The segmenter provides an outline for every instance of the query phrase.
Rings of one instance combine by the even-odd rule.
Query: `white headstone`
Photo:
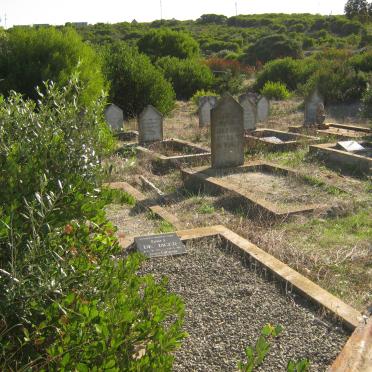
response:
[[[349,152],[354,152],[361,151],[365,150],[365,148],[355,141],[341,141],[337,143],[338,147]]]
[[[319,104],[323,104],[324,106],[324,101],[320,94],[319,95],[318,89],[316,89],[306,98],[305,103],[305,112],[304,125],[307,126],[315,125],[317,122],[317,113],[319,105]]]
[[[217,102],[217,97],[209,96],[211,97],[201,97],[199,100],[199,107],[198,111],[199,119],[199,127],[204,127],[208,125],[210,125],[211,117],[211,109],[215,107]]]
[[[253,103],[248,95],[244,94],[239,97],[239,102],[242,107],[243,107],[244,113],[244,129],[247,130],[255,130],[256,128],[257,116],[257,112],[255,104]]]
[[[106,122],[110,125],[111,130],[116,131],[123,129],[123,123],[124,121],[123,112],[119,107],[114,104],[112,104],[106,108],[105,113],[105,118]]]
[[[270,106],[269,100],[265,97],[264,96],[260,98],[257,104],[257,121],[260,122],[266,122],[269,116]]]
[[[163,117],[161,113],[155,108],[151,105],[148,105],[142,112],[139,116],[138,120],[139,142],[142,143],[146,142],[163,141]]]
[[[277,137],[273,136],[269,137],[262,137],[261,139],[267,142],[273,143],[275,144],[279,144],[283,143],[283,141]]]

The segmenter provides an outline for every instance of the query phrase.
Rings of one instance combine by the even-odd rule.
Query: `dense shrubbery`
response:
[[[184,307],[178,298],[167,293],[163,283],[156,284],[150,276],[140,277],[136,275],[141,259],[138,255],[117,259],[120,249],[111,225],[104,219],[103,204],[97,186],[100,156],[110,149],[111,137],[102,119],[103,101],[95,101],[88,109],[80,104],[81,88],[74,80],[62,91],[49,83],[36,108],[34,101],[25,101],[15,92],[0,104],[0,314],[0,370],[97,370],[170,370],[172,362],[172,352],[184,335],[180,329]],[[138,354],[141,350],[147,351],[142,358]]]
[[[369,52],[353,55],[342,50],[328,50],[302,60],[295,60],[291,58],[280,59],[267,63],[258,75],[255,85],[255,90],[260,91],[267,82],[279,82],[284,84],[292,91],[299,90],[306,95],[317,84],[327,103],[328,102],[342,102],[360,99],[367,86],[367,82],[372,71],[371,64],[371,53]]]
[[[126,116],[131,117],[140,113],[146,105],[151,104],[164,114],[170,113],[174,105],[175,94],[171,84],[166,81],[162,73],[152,64],[148,57],[123,43],[117,43],[104,49],[104,72],[111,85],[109,99],[122,108]]]
[[[39,29],[29,28],[20,28],[9,31],[4,38],[0,38],[0,79],[4,80],[0,82],[0,92],[7,96],[10,90],[14,90],[34,99],[38,98],[34,89],[36,85],[42,85],[43,81],[50,80],[61,86],[67,82],[71,74],[79,66],[80,80],[84,85],[84,92],[80,98],[86,103],[93,101],[100,95],[104,86],[104,82],[99,61],[93,49],[81,40],[80,36],[73,29],[66,29],[59,31],[54,28],[43,28]]]
[[[157,30],[152,30],[143,36],[138,42],[138,46],[139,50],[154,59],[161,57],[170,56],[176,57],[180,59],[197,57],[199,54],[199,45],[190,35],[184,32],[180,32],[162,28]]]
[[[166,79],[171,82],[176,93],[177,99],[189,99],[197,91],[203,89],[208,89],[212,86],[214,78],[212,72],[207,66],[196,59],[185,59],[181,60],[174,57],[164,57],[159,59],[156,64],[163,73]]]
[[[241,59],[241,61],[249,65],[256,65],[256,62],[259,61],[265,63],[268,61],[273,60],[279,58],[289,57],[296,58],[300,58],[302,55],[302,49],[300,44],[296,40],[288,38],[287,36],[279,34],[273,35],[266,36],[260,39],[254,44],[249,47],[245,52]]]
[[[197,106],[198,106],[199,100],[202,97],[209,96],[207,97],[215,96],[213,97],[218,97],[218,95],[217,93],[213,91],[203,90],[198,90],[192,97],[192,102]]]
[[[273,82],[267,81],[269,82],[266,82],[262,90],[261,89],[261,94],[269,99],[284,100],[289,98],[290,94],[286,86],[283,84],[279,82]]]

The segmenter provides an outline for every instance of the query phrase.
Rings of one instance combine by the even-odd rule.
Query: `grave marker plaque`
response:
[[[244,94],[239,97],[239,102],[242,107],[243,107],[244,113],[244,129],[247,130],[251,131],[256,129],[257,115],[256,106],[248,94]]]
[[[159,141],[163,141],[163,117],[161,113],[157,109],[150,105],[148,105],[142,112],[139,116],[138,120],[139,142],[142,143]]]
[[[105,113],[105,118],[106,122],[110,125],[111,130],[115,132],[120,130],[123,129],[123,123],[124,121],[123,112],[119,107],[114,104],[112,104],[106,108]]]
[[[180,239],[176,234],[172,233],[173,234],[165,234],[137,237],[134,239],[137,250],[146,256],[152,258],[158,257],[162,257],[186,254],[186,248]]]
[[[230,95],[225,95],[218,103],[211,113],[211,141],[212,163],[213,168],[235,167],[244,164],[244,126],[243,107]]]
[[[260,98],[257,104],[257,121],[260,122],[266,122],[269,116],[270,107],[270,103],[268,99],[264,96]]]

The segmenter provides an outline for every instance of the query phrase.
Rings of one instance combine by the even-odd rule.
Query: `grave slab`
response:
[[[186,254],[186,248],[185,246],[177,235],[173,233],[169,234],[162,234],[146,236],[136,237],[135,236],[134,240],[137,250],[141,253],[150,258],[173,256]]]
[[[270,104],[269,100],[265,97],[264,96],[260,98],[257,103],[257,121],[260,122],[266,122],[268,119],[270,112]]]
[[[114,104],[111,104],[106,108],[105,113],[105,118],[110,127],[113,132],[118,132],[116,131],[122,130],[124,122],[123,112],[119,107]]]
[[[199,118],[199,127],[202,128],[206,126],[209,126],[211,122],[211,110],[216,106],[217,102],[217,97],[211,96],[203,96],[205,97],[200,97],[199,102],[198,114]]]
[[[138,123],[139,141],[141,144],[150,142],[161,141],[163,140],[163,117],[161,113],[157,109],[151,105],[148,105],[141,113],[138,118]]]
[[[239,102],[242,107],[243,107],[244,119],[244,130],[249,131],[255,130],[256,128],[257,116],[257,110],[256,106],[255,101],[253,101],[251,96],[247,94],[244,94],[239,97]]]
[[[355,141],[341,141],[337,143],[337,147],[338,145],[339,149],[344,150],[348,152],[352,152],[365,151],[366,149],[357,142]]]
[[[372,174],[372,142],[362,141],[358,143],[365,149],[356,153],[352,153],[338,147],[336,143],[330,143],[314,145],[310,145],[309,152],[317,157],[322,161],[325,162],[328,167],[343,171],[352,175],[357,175],[361,174],[370,175]]]
[[[293,150],[306,144],[319,142],[320,139],[317,137],[311,136],[295,133],[286,132],[277,130],[262,128],[245,135],[245,145],[247,150],[253,149],[254,150],[282,151],[288,151]]]

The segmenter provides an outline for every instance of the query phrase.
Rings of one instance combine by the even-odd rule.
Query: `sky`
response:
[[[161,18],[160,3],[162,3],[162,9],[163,19],[170,19],[175,18],[180,20],[197,19],[200,15],[208,13],[223,14],[227,16],[235,15],[235,3],[237,3],[238,14],[283,13],[342,14],[346,0],[119,0],[14,0],[0,0],[0,25],[5,27],[5,13],[7,18],[6,23],[7,28],[15,25],[38,24],[42,23],[55,24],[63,24],[67,22],[86,22],[93,24],[98,22],[113,23],[136,20],[140,22],[148,22]]]

